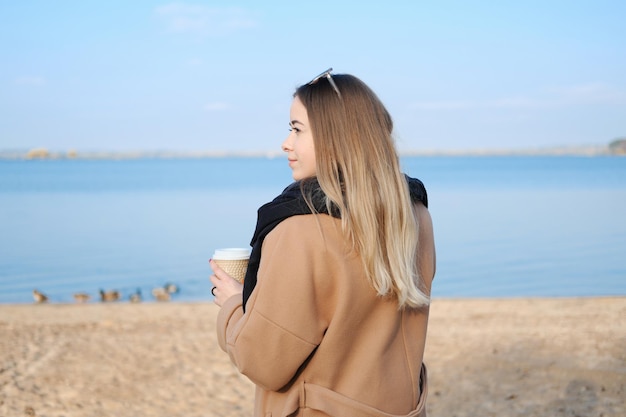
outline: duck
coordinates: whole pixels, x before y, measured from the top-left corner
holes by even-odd
[[[89,294],[83,292],[79,292],[74,294],[73,295],[74,300],[78,303],[84,303],[89,301],[91,297]]]
[[[162,287],[157,287],[152,290],[152,294],[157,301],[168,301],[172,298],[171,297],[170,293],[166,291],[166,289]]]
[[[37,303],[44,303],[48,301],[48,296],[47,296],[41,292],[34,288],[32,292],[34,300]]]
[[[129,299],[131,303],[138,303],[142,301],[141,289],[137,288],[136,292],[132,294],[129,295]]]
[[[167,282],[163,287],[167,293],[172,294],[178,293],[179,292],[179,288],[178,285],[175,284],[170,282]]]
[[[120,299],[120,294],[118,290],[105,291],[102,289],[99,290],[100,295],[100,299],[102,302],[106,302],[117,301]]]

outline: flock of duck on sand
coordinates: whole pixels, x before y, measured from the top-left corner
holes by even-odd
[[[170,301],[173,294],[179,293],[179,287],[175,284],[171,283],[167,283],[163,286],[153,288],[151,292],[156,301]],[[100,288],[99,293],[99,300],[102,302],[112,302],[119,301],[123,298],[121,292],[117,290],[110,290],[106,291]],[[74,300],[78,303],[85,303],[91,301],[91,295],[84,292],[73,293]],[[35,303],[44,303],[48,302],[48,296],[34,288],[32,293]],[[128,299],[131,303],[140,303],[143,299],[141,291],[139,288],[133,293],[129,294]]]

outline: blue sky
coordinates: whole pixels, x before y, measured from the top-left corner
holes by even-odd
[[[353,73],[374,88],[394,117],[398,146],[401,150],[508,149],[605,144],[626,134],[626,3],[622,0],[492,2],[488,1],[390,1],[383,2],[299,1],[200,1],[178,2],[138,0],[130,1],[0,1],[0,151],[44,147],[52,150],[107,151],[150,150],[254,151],[277,150],[287,133],[292,90],[332,65],[337,73]]]

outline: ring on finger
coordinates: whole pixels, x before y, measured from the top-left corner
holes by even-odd
[[[215,296],[215,292],[214,292],[216,288],[217,287],[212,287],[211,292],[212,295]]]

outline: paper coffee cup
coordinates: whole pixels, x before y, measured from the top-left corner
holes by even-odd
[[[216,249],[212,257],[213,260],[227,273],[239,282],[243,282],[246,272],[250,255],[250,250],[246,248],[224,248],[222,249]]]

